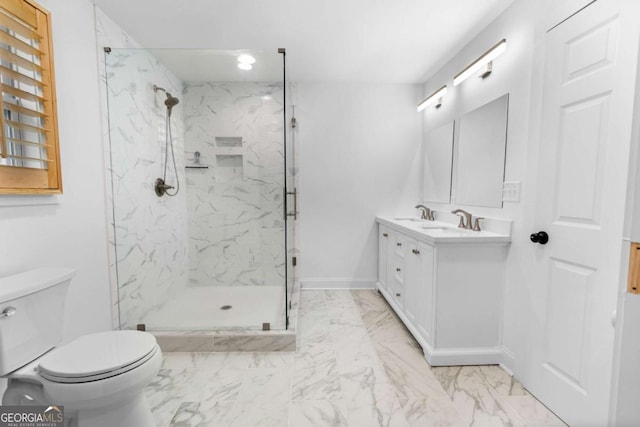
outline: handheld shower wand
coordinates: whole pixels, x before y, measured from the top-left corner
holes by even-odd
[[[163,91],[166,96],[164,103],[167,109],[165,122],[166,128],[164,165],[163,178],[157,178],[154,185],[155,192],[158,197],[165,195],[174,196],[179,192],[180,185],[173,144],[173,142],[170,117],[171,117],[172,108],[179,103],[179,99],[173,96],[165,89],[154,84],[153,87],[154,92]],[[169,146],[171,149],[171,153],[176,182],[175,192],[170,193],[167,191],[175,188],[173,186],[166,184],[166,178],[168,162],[168,156]]]

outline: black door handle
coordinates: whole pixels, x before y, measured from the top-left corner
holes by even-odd
[[[536,243],[538,243],[542,245],[546,244],[549,240],[549,238],[548,234],[544,231],[539,231],[539,232],[531,234],[530,237],[531,242]]]

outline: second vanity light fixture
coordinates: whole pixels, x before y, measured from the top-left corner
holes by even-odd
[[[417,111],[419,112],[423,110],[432,105],[436,108],[440,107],[442,103],[442,98],[447,92],[447,85],[444,85],[436,91],[421,102],[417,107]]]
[[[490,48],[490,49],[455,76],[453,82],[454,86],[458,86],[469,77],[482,70],[483,71],[480,77],[484,78],[491,74],[492,68],[492,61],[506,51],[506,39],[502,39],[496,44]]]

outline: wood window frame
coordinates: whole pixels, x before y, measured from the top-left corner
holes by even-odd
[[[42,102],[44,109],[43,115],[45,142],[41,147],[46,149],[47,156],[46,160],[47,168],[43,169],[0,165],[0,194],[57,194],[62,193],[62,184],[56,103],[52,32],[51,27],[51,13],[32,0],[3,0],[0,8],[28,24],[39,37],[40,63],[42,82]],[[3,97],[0,93],[0,150],[2,154],[7,153],[7,144]]]

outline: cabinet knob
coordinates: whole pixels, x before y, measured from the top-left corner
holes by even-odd
[[[397,296],[395,297],[399,297],[402,295],[399,293],[394,294]]]
[[[402,270],[400,268],[396,268],[396,271],[399,272]]]
[[[414,255],[419,255],[420,253],[420,251],[416,249],[412,249],[412,253],[416,254]]]
[[[383,237],[388,237],[388,233],[383,233]]]
[[[402,246],[402,243],[398,242],[397,245],[398,247]]]

